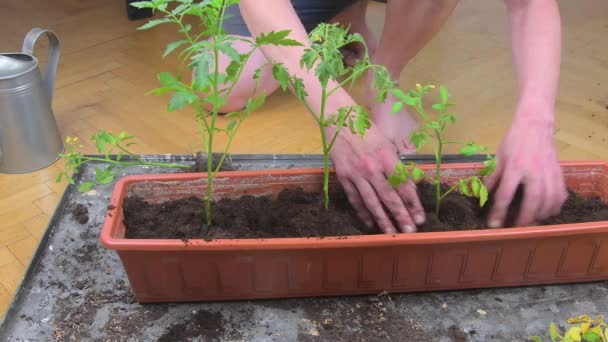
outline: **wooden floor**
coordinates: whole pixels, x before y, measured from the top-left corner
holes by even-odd
[[[143,95],[157,85],[156,72],[178,70],[175,59],[160,60],[165,45],[174,35],[171,30],[135,31],[139,24],[126,20],[123,0],[104,1],[82,0],[2,0],[0,4],[0,51],[17,51],[27,30],[36,26],[51,28],[59,34],[63,52],[58,74],[53,108],[63,135],[79,136],[84,141],[99,127],[114,132],[127,130],[141,140],[134,150],[141,153],[189,153],[200,149],[191,112],[187,110],[171,114],[165,113],[167,98]],[[463,0],[444,29],[411,64],[402,76],[401,84],[409,87],[416,83],[442,83],[451,89],[461,123],[450,132],[453,138],[473,138],[495,149],[507,127],[514,107],[516,90],[512,68],[507,21],[501,1]],[[606,159],[608,151],[608,2],[600,0],[562,1],[561,5],[565,38],[563,68],[557,109],[558,123],[555,137],[561,159]],[[53,181],[62,165],[58,163],[44,170],[24,175],[0,175],[0,317],[6,309],[65,187]],[[272,96],[266,106],[244,124],[234,144],[233,153],[306,153],[319,151],[320,143],[312,120],[290,94],[277,94]],[[368,17],[378,33],[382,22],[382,5],[375,4]],[[92,145],[86,145],[86,152],[94,152]],[[40,51],[47,45],[41,42]]]

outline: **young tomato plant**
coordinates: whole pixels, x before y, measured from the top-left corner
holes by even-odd
[[[82,183],[77,191],[84,192],[88,191],[98,184],[108,184],[115,180],[115,167],[122,166],[143,165],[182,169],[188,168],[191,166],[180,164],[153,162],[145,161],[138,156],[130,152],[128,148],[136,143],[131,139],[135,138],[124,131],[117,135],[99,129],[91,138],[95,145],[98,153],[104,157],[94,157],[81,154],[77,149],[84,147],[79,141],[78,137],[66,137],[65,142],[65,152],[58,155],[65,161],[64,170],[57,176],[56,181],[61,182],[63,178],[70,184],[74,184],[74,174],[78,172],[80,166],[89,162],[102,162],[110,165],[103,169],[95,168],[95,180]],[[123,160],[123,156],[129,156],[128,160]]]
[[[385,67],[371,63],[363,37],[357,33],[349,34],[348,29],[332,24],[321,23],[309,35],[311,47],[306,49],[300,61],[301,67],[314,72],[321,84],[321,106],[318,111],[313,109],[309,103],[308,94],[301,79],[290,75],[282,65],[276,63],[273,67],[273,75],[279,82],[282,89],[291,88],[298,98],[312,115],[319,127],[324,161],[324,181],[323,185],[324,197],[324,205],[327,210],[329,203],[329,178],[330,164],[329,155],[340,132],[346,127],[353,133],[363,137],[371,123],[367,109],[359,105],[341,107],[335,112],[328,112],[327,107],[328,100],[336,91],[345,86],[354,84],[361,76],[371,72],[374,77],[372,85],[378,92],[377,100],[381,102],[385,101],[388,91],[393,87],[393,83]],[[364,55],[352,66],[346,65],[343,61],[342,49],[351,44],[361,44],[364,48]]]
[[[553,342],[575,342],[579,341],[588,342],[604,342],[608,341],[608,326],[604,321],[604,317],[600,315],[593,319],[587,315],[581,315],[583,316],[574,317],[567,320],[568,324],[572,325],[562,336],[559,332],[555,324],[551,322],[549,331],[551,340]],[[542,342],[542,338],[538,336],[531,336],[531,340],[535,342]]]
[[[209,0],[197,2],[190,0],[153,0],[131,3],[138,8],[149,8],[164,15],[163,18],[151,20],[139,29],[148,29],[163,24],[174,24],[183,38],[167,45],[164,56],[179,50],[179,59],[191,70],[192,82],[186,82],[180,77],[164,71],[157,76],[162,86],[153,92],[157,94],[172,93],[168,107],[169,113],[189,105],[194,109],[196,122],[208,160],[207,170],[206,213],[207,224],[211,224],[211,198],[214,177],[223,164],[235,136],[245,119],[265,102],[266,95],[257,93],[262,67],[253,74],[256,86],[245,106],[242,110],[225,114],[229,121],[223,125],[219,119],[221,109],[227,102],[242,75],[248,61],[255,51],[264,45],[299,46],[299,42],[287,38],[290,31],[270,32],[253,39],[226,35],[223,30],[223,24],[227,7],[238,4],[239,0]],[[211,156],[215,148],[216,134],[227,134],[227,140],[218,163],[214,167]],[[221,68],[219,62],[221,54],[232,60],[226,68]],[[232,46],[237,41],[248,47],[245,52],[239,51]],[[188,17],[193,18],[198,24],[196,28],[186,21]]]
[[[435,213],[439,215],[441,201],[452,192],[458,189],[464,195],[479,198],[479,206],[484,206],[488,198],[488,191],[482,180],[491,174],[496,169],[496,159],[488,154],[487,160],[484,162],[484,166],[477,175],[460,180],[453,186],[443,193],[441,186],[441,168],[443,152],[446,145],[461,145],[460,155],[469,156],[479,153],[487,153],[487,148],[471,142],[448,141],[445,136],[446,132],[446,125],[456,123],[456,116],[448,112],[448,108],[453,105],[449,100],[449,92],[444,86],[439,87],[440,102],[432,105],[433,109],[437,111],[439,115],[435,118],[431,117],[426,111],[423,104],[423,96],[436,87],[429,85],[422,86],[418,84],[414,90],[405,93],[399,89],[393,90],[393,94],[397,99],[393,106],[393,112],[399,112],[406,105],[414,108],[423,121],[422,127],[411,134],[410,140],[417,149],[421,148],[433,137],[435,142],[434,152],[436,167],[434,176],[429,176],[413,163],[406,165],[398,163],[393,174],[389,176],[388,181],[394,188],[411,179],[416,182],[425,179],[435,186]]]

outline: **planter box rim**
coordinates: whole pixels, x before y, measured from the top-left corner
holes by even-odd
[[[491,229],[422,233],[409,233],[368,235],[333,237],[245,239],[220,239],[209,241],[194,239],[186,241],[176,239],[129,239],[112,237],[121,222],[111,219],[115,212],[122,209],[121,194],[125,192],[130,184],[149,181],[185,181],[206,178],[206,173],[183,173],[181,174],[133,175],[124,177],[116,183],[110,202],[112,209],[108,210],[101,234],[101,242],[105,247],[115,250],[123,250],[144,251],[148,250],[181,251],[261,250],[336,248],[350,248],[364,246],[386,246],[427,244],[431,241],[435,244],[445,244],[457,242],[472,242],[491,241],[497,239],[509,239],[536,238],[546,236],[563,236],[583,234],[608,233],[608,221],[499,229]],[[245,171],[230,171],[218,172],[217,178],[228,177],[248,177],[261,172],[270,175],[320,174],[323,170],[316,168],[295,168],[293,169],[276,169]],[[561,166],[587,166],[608,167],[608,163],[603,161],[584,161],[582,162],[561,162]],[[443,170],[480,168],[482,163],[443,164]],[[433,164],[419,166],[426,170],[434,168]]]

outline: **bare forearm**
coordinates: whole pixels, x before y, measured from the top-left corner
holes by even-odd
[[[561,28],[559,10],[555,0],[510,0],[505,2],[509,11],[509,16],[512,34],[512,45],[514,62],[516,70],[519,88],[519,105],[533,104],[548,109],[543,111],[517,111],[529,115],[538,115],[537,119],[552,123],[561,61]]]

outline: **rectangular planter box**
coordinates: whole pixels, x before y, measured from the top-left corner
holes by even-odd
[[[294,238],[191,241],[124,239],[125,229],[123,223],[122,202],[125,197],[136,195],[155,203],[204,193],[206,181],[204,174],[131,175],[117,182],[111,200],[114,209],[108,211],[101,235],[103,245],[118,252],[139,302],[231,300],[365,294],[463,289],[608,280],[608,221],[538,227],[450,232],[361,236],[350,236],[346,238]],[[246,193],[256,195],[275,194],[285,187],[300,187],[310,191],[321,191],[322,173],[318,168],[281,170],[241,171],[217,173],[214,197],[237,197]],[[604,201],[608,199],[608,164],[601,162],[562,163],[568,186],[582,195],[600,195]],[[449,183],[460,177],[473,174],[480,164],[451,164],[444,167],[445,181]]]

